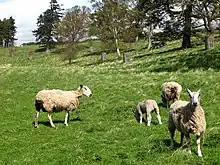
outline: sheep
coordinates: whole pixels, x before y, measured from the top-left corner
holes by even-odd
[[[154,100],[149,99],[147,100],[143,100],[143,101],[138,103],[137,108],[138,111],[140,115],[140,124],[142,124],[142,120],[143,116],[146,122],[147,120],[147,126],[150,126],[151,121],[151,117],[152,118],[150,113],[153,111],[155,111],[156,115],[157,113],[157,118],[159,122],[159,124],[162,124],[161,119],[159,112],[159,109],[156,101]],[[147,115],[147,119],[146,121],[146,117]]]
[[[182,86],[176,82],[166,82],[162,84],[162,94],[161,96],[163,104],[166,105],[167,109],[169,106],[169,102],[171,101],[175,102],[175,101],[180,99],[180,94],[182,90]]]
[[[77,99],[83,95],[87,96],[88,97],[92,95],[92,93],[90,89],[86,86],[82,85],[80,85],[77,89],[76,91],[65,91],[56,89],[50,90],[42,90],[37,93],[35,99],[35,106],[36,110],[35,119],[35,128],[38,128],[38,123],[39,113],[42,108],[43,113],[44,112],[47,112],[48,114],[48,118],[51,125],[51,126],[55,128],[55,125],[53,124],[52,117],[52,113],[56,113],[65,110],[66,114],[65,117],[65,121],[64,123],[67,127],[68,125],[68,124],[70,112],[75,110],[79,104],[79,100]]]
[[[169,112],[168,123],[168,129],[170,133],[171,141],[171,146],[174,146],[174,139],[175,130],[177,129],[181,134],[180,144],[183,145],[183,140],[184,136],[187,138],[188,152],[191,153],[190,142],[190,134],[195,134],[197,138],[198,156],[202,158],[202,154],[200,146],[200,137],[204,135],[206,128],[206,123],[205,114],[200,104],[200,89],[196,92],[191,92],[188,88],[187,90],[190,98],[190,102],[180,100],[175,102],[172,104]]]

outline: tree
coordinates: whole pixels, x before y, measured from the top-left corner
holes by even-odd
[[[138,12],[139,10],[140,21],[142,25],[141,27],[146,29],[147,26],[148,47],[149,50],[152,46],[152,44],[153,30],[157,27],[162,27],[162,22],[166,19],[168,14],[166,10],[167,4],[169,2],[162,0],[138,0],[137,7]]]
[[[206,32],[205,41],[205,48],[208,49],[211,47],[214,47],[214,40],[212,36],[214,32],[214,29],[213,22],[219,19],[220,17],[220,1],[218,0],[211,0],[213,1],[207,0],[196,0],[194,6],[194,17],[203,21]]]
[[[212,26],[213,21],[220,17],[219,16],[219,8],[220,4],[219,0],[173,0],[172,3],[173,4],[177,5],[176,6],[180,5],[182,10],[183,20],[183,31],[182,48],[190,48],[191,46],[191,42],[192,28],[194,23],[193,20],[197,21],[198,22],[202,22],[199,20],[202,20],[204,24],[205,30],[206,28],[206,47],[209,45],[207,42],[209,42],[210,36],[213,32],[213,24]],[[211,42],[213,42],[212,39]]]
[[[14,45],[14,41],[16,40],[15,36],[16,32],[15,19],[12,17],[11,17],[8,19],[4,18],[2,22],[0,19],[0,44],[4,46],[5,47],[9,47],[10,45]]]
[[[87,34],[88,25],[88,21],[89,17],[90,9],[85,6],[79,7],[81,6],[75,6],[73,7],[67,11],[59,24],[57,29],[60,40],[70,44],[74,44],[78,42],[79,42],[80,39],[84,38]]]
[[[33,31],[34,36],[36,37],[36,41],[38,41],[44,45],[44,46],[47,50],[48,51],[55,46],[56,41],[57,43],[58,35],[56,30],[57,28],[57,26],[62,16],[61,10],[62,12],[62,10],[56,0],[51,0],[50,4],[50,8],[48,9],[42,14],[38,17],[37,22],[38,29]]]
[[[69,61],[70,64],[71,62],[71,60],[78,51],[77,44],[79,41],[87,36],[88,22],[90,10],[88,7],[84,6],[80,7],[81,6],[75,6],[70,9],[68,9],[58,26],[57,30],[59,38],[60,41],[67,44],[69,49],[67,54]]]
[[[131,26],[129,25],[131,22],[129,18],[130,13],[131,9],[130,11],[128,4],[128,1],[124,0],[102,0],[100,1],[92,0],[94,11],[91,15],[90,17],[91,21],[90,34],[91,35],[97,36],[105,45],[112,45],[109,43],[113,43],[116,49],[118,57],[119,58],[121,57],[120,46],[120,39],[122,38],[124,29],[125,30]]]

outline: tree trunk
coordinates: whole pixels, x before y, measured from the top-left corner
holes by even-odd
[[[206,51],[207,49],[211,49],[214,48],[214,37],[207,34],[205,37],[205,47]]]
[[[149,27],[148,40],[148,50],[150,50],[152,46],[152,42],[153,30],[153,26],[151,23]]]
[[[118,39],[116,38],[115,40],[116,48],[118,56],[119,59],[121,56],[120,50],[119,47]]]
[[[102,52],[101,56],[101,60],[102,62],[106,61],[106,53],[104,52]]]
[[[13,57],[14,55],[14,47],[12,46],[7,47],[9,48],[9,53],[10,57]]]
[[[192,4],[190,3],[186,5],[186,9],[184,11],[184,27],[183,32],[182,47],[182,48],[186,49],[184,48],[191,48],[191,25],[192,27],[191,23],[192,19],[191,20],[192,14]]]
[[[70,57],[69,59],[69,64],[73,63],[72,62],[72,59]]]
[[[118,55],[119,60],[121,56],[121,55],[119,47],[119,42],[117,36],[118,33],[116,28],[114,28],[113,33],[115,41],[116,50]]]

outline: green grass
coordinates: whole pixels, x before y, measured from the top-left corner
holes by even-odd
[[[110,60],[101,64],[98,48],[99,44],[95,43],[96,51],[91,53],[85,42],[85,48],[78,56],[73,65],[67,65],[67,62],[60,61],[60,56],[55,53],[47,55],[38,51],[32,58],[28,57],[28,47],[16,48],[15,57],[8,57],[8,49],[0,49],[0,97],[1,101],[0,130],[0,164],[83,164],[161,164],[165,165],[186,164],[194,165],[199,164],[220,164],[220,146],[219,141],[220,133],[219,120],[220,80],[220,45],[216,43],[216,49],[209,51],[203,50],[203,46],[186,50],[178,50],[180,44],[177,40],[163,48],[150,51],[143,49],[145,46],[143,40],[135,45],[130,46],[137,50],[130,52],[132,59],[129,63],[122,63],[116,59],[115,53],[111,53],[106,56]],[[201,102],[206,114],[207,130],[202,150],[204,157],[200,159],[197,155],[197,150],[194,136],[192,136],[192,154],[190,155],[183,149],[170,149],[170,140],[167,128],[167,120],[168,110],[160,106],[160,109],[163,125],[159,125],[154,113],[150,128],[144,124],[140,125],[135,119],[132,110],[139,101],[150,97],[161,104],[161,83],[172,80],[188,87],[193,91],[202,87]],[[35,111],[34,106],[34,98],[37,92],[42,89],[60,89],[69,90],[77,88],[79,84],[84,84],[92,88],[93,94],[92,98],[81,97],[80,104],[77,110],[78,114],[72,113],[68,128],[63,125],[65,113],[59,113],[52,115],[57,129],[53,129],[49,125],[46,113],[40,113],[39,122],[39,129],[35,129],[33,125]],[[181,98],[185,100],[189,99],[184,89]],[[178,143],[180,134],[176,133],[175,139]],[[81,120],[76,120],[77,114]]]

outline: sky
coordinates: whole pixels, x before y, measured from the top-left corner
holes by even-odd
[[[36,23],[39,15],[49,8],[50,3],[49,5],[50,0],[0,0],[0,19],[7,18],[11,16],[15,19],[15,21],[17,29],[16,37],[18,40],[16,41],[16,45],[19,45],[23,43],[35,41],[35,37],[33,36],[32,31],[37,29]],[[59,4],[62,4],[64,9],[70,8],[76,5],[80,6],[84,5],[86,6],[90,6],[89,1],[90,0],[57,0]]]

